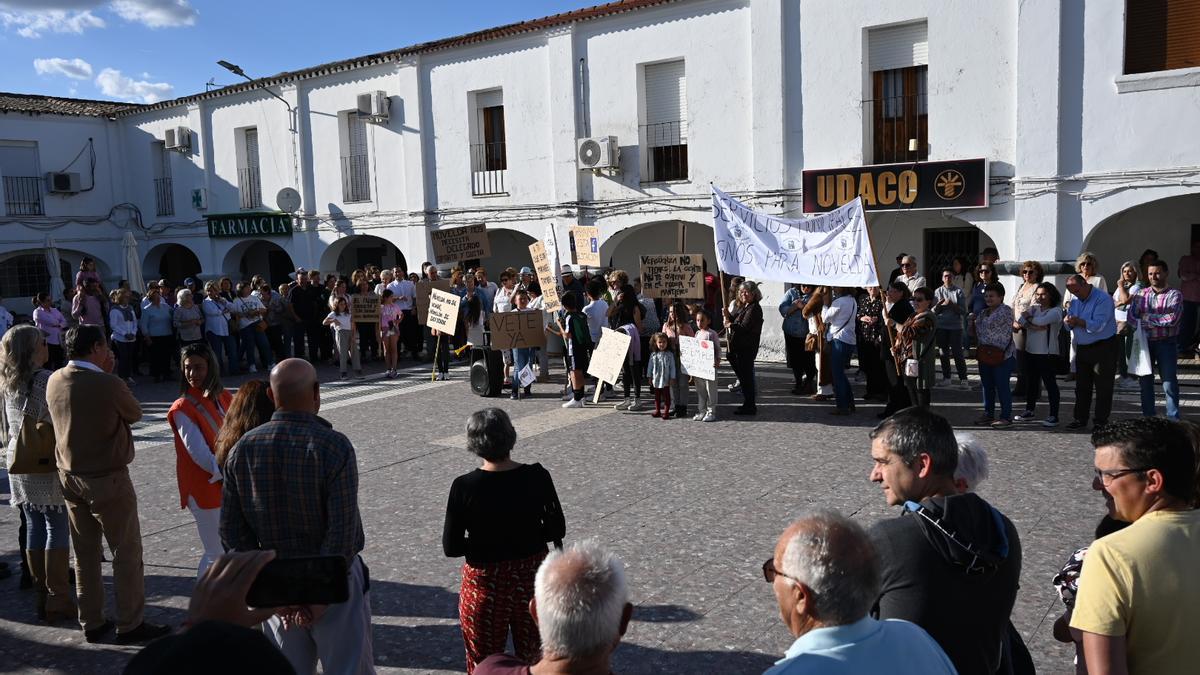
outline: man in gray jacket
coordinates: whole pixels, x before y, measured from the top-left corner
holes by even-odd
[[[962,341],[963,319],[966,314],[966,299],[964,291],[953,283],[954,275],[952,269],[942,269],[942,284],[934,292],[933,310],[936,316],[936,327],[935,336],[940,356],[943,378],[943,386],[947,386],[951,383],[950,368],[950,357],[952,353],[956,365],[960,387],[964,389],[969,388]]]

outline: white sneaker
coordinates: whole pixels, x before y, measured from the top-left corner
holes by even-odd
[[[561,408],[568,409],[583,408],[584,404],[582,399],[578,400],[572,400],[562,404]]]
[[[626,399],[621,402],[615,404],[614,409],[617,410],[628,410],[632,404],[630,399]]]
[[[701,421],[704,422],[713,422],[717,421],[717,416],[711,411],[706,413],[703,417]]]
[[[257,368],[255,365],[251,364],[248,369],[249,374],[250,373],[258,373]]]
[[[632,404],[626,410],[633,412],[639,411],[643,409],[639,398],[634,398]]]

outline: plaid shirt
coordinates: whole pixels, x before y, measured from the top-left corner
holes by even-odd
[[[225,465],[220,531],[223,545],[229,550],[275,550],[279,557],[340,554],[350,559],[364,548],[364,536],[358,505],[358,475],[355,451],[350,441],[322,418],[309,413],[276,411],[268,422],[246,433],[232,449]]]
[[[1174,289],[1167,289],[1158,293],[1151,286],[1140,290],[1132,297],[1129,306],[1129,315],[1138,320],[1148,339],[1152,341],[1168,339],[1175,339],[1179,332],[1182,315],[1182,307],[1183,299],[1181,291]]]

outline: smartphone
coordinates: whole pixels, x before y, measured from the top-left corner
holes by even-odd
[[[341,603],[347,601],[349,592],[347,560],[343,555],[283,558],[273,559],[261,570],[247,593],[247,605],[256,608],[267,608],[297,605],[324,605]]]

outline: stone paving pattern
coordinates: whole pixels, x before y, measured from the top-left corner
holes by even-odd
[[[375,660],[382,673],[462,672],[465,663],[456,613],[460,561],[443,558],[440,541],[446,495],[453,478],[478,464],[461,446],[465,414],[490,404],[508,410],[521,431],[514,459],[545,464],[555,480],[567,517],[567,542],[594,537],[617,552],[626,563],[636,614],[615,658],[616,673],[758,673],[771,665],[793,641],[779,619],[775,599],[759,570],[786,524],[808,506],[836,508],[866,525],[897,513],[884,504],[880,489],[866,479],[871,468],[867,435],[881,406],[860,402],[855,416],[831,417],[831,405],[789,395],[790,377],[779,364],[760,367],[760,415],[752,421],[733,421],[729,411],[740,398],[722,391],[722,422],[668,421],[607,409],[560,410],[557,384],[535,384],[533,400],[481,399],[470,393],[463,368],[455,368],[450,382],[429,383],[428,370],[410,367],[403,379],[332,383],[324,387],[325,416],[356,444],[360,474],[360,505],[367,541],[364,557],[371,570]],[[1073,673],[1071,647],[1054,642],[1050,628],[1062,607],[1049,581],[1074,548],[1086,544],[1105,507],[1090,485],[1092,451],[1085,434],[1017,425],[1006,431],[974,429],[991,454],[991,477],[979,492],[1010,517],[1019,530],[1025,555],[1018,603],[1011,618],[1033,652],[1040,673]],[[138,455],[131,469],[138,495],[143,534],[148,620],[175,625],[183,621],[200,551],[192,517],[178,506],[174,450],[161,420],[175,392],[171,385],[138,385],[148,418],[137,430]],[[8,672],[116,673],[135,650],[110,644],[86,645],[77,626],[44,627],[32,619],[32,593],[18,591],[15,577],[0,583],[0,669]],[[980,413],[979,392],[937,389],[934,406],[962,430]],[[0,508],[6,560],[15,567],[16,514]],[[1135,394],[1121,393],[1115,407],[1117,416],[1137,414]],[[1064,383],[1064,419],[1070,419],[1071,385]],[[723,369],[722,386],[733,378]]]

